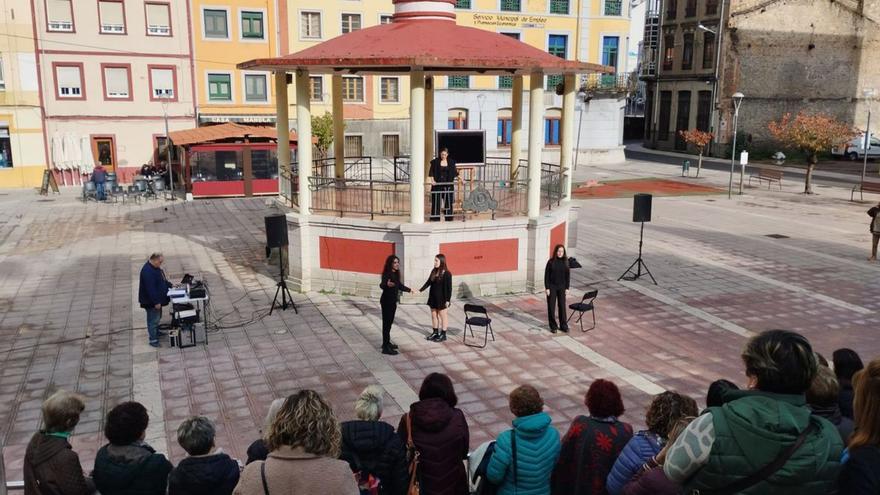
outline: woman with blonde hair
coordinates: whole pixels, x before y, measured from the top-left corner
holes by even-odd
[[[839,481],[839,492],[848,495],[874,495],[880,493],[880,359],[875,359],[853,376],[855,429],[849,443]]]
[[[239,495],[262,495],[266,493],[319,493],[329,495],[359,495],[359,490],[347,463],[338,459],[340,453],[341,439],[340,427],[330,405],[314,390],[303,390],[286,398],[265,435],[266,444],[270,452],[266,460],[248,465],[243,472],[239,483],[233,493]]]
[[[253,442],[247,449],[247,458],[246,465],[258,460],[266,461],[269,453],[264,436],[268,431],[282,405],[283,405],[286,399],[280,398],[275,400],[271,403],[262,427],[260,431],[261,437]]]

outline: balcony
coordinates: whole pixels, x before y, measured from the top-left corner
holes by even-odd
[[[637,82],[637,74],[633,72],[628,73],[610,74],[591,74],[581,77],[581,89],[589,93],[596,94],[608,94],[621,95],[631,93],[636,89]]]

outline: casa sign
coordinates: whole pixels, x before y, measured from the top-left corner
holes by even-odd
[[[480,26],[489,26],[519,28],[544,28],[548,17],[521,15],[491,14],[473,14],[474,24]]]

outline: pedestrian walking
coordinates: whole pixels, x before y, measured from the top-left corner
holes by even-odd
[[[453,220],[454,180],[459,176],[456,166],[456,162],[449,157],[449,152],[447,148],[441,148],[439,156],[430,162],[429,175],[432,184],[431,189],[431,221],[439,221],[441,214],[441,202],[444,217],[447,222]]]
[[[412,292],[412,290],[401,282],[400,277],[400,261],[398,257],[394,255],[390,255],[386,259],[383,270],[380,286],[382,290],[382,294],[380,298],[380,304],[382,311],[382,344],[381,353],[389,355],[397,355],[398,346],[391,341],[390,336],[390,331],[393,324],[400,295],[401,292]]]
[[[566,318],[566,297],[570,287],[570,270],[566,251],[564,245],[559,244],[554,247],[553,255],[546,264],[544,276],[545,294],[547,298],[548,318],[551,333],[556,333],[559,328],[564,332],[568,332],[568,326]],[[555,316],[558,308],[559,326]]]
[[[418,292],[429,289],[427,304],[431,308],[432,326],[432,333],[425,339],[437,342],[447,341],[446,333],[448,326],[448,308],[450,304],[452,292],[452,276],[447,267],[446,258],[444,254],[437,254],[434,259],[434,266],[428,279]]]
[[[139,293],[138,297],[140,306],[146,310],[147,325],[149,340],[149,344],[153,347],[159,347],[159,324],[162,314],[162,307],[168,305],[170,301],[167,292],[172,285],[166,278],[161,266],[164,261],[164,256],[157,252],[152,254],[141,270],[139,280]]]
[[[872,235],[872,241],[871,256],[867,259],[870,261],[876,261],[877,255],[878,243],[880,243],[880,213],[880,202],[877,205],[869,209],[866,213],[871,217],[871,221],[869,225],[869,229]]]
[[[107,171],[100,162],[95,165],[95,166],[91,175],[91,179],[96,187],[96,196],[99,201],[105,201],[106,199],[105,182],[106,184]]]

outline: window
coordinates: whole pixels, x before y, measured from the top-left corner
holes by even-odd
[[[232,101],[231,82],[231,74],[208,74],[208,91],[209,101]]]
[[[561,110],[557,109],[548,109],[544,121],[544,144],[550,146],[558,146],[560,143],[560,136]]]
[[[349,14],[343,13],[341,17],[342,23],[342,33],[344,34],[361,29],[361,14]]]
[[[693,57],[694,33],[684,33],[683,38],[682,59],[681,66],[682,70],[691,70],[693,63]]]
[[[310,86],[310,101],[323,101],[323,76],[310,76],[309,80]]]
[[[508,146],[511,144],[512,136],[512,110],[509,108],[498,110],[497,131],[497,144],[500,146]]]
[[[677,0],[666,0],[666,15],[667,19],[675,19],[677,14]]]
[[[709,16],[716,15],[717,13],[718,4],[718,0],[707,0],[706,5],[706,15]]]
[[[605,0],[604,9],[604,16],[622,16],[622,0]]]
[[[252,102],[268,102],[267,91],[267,79],[265,74],[244,74],[245,92],[245,101]]]
[[[379,20],[380,18],[380,25],[388,24],[392,23],[392,20],[393,16],[391,15],[380,15]]]
[[[344,76],[342,80],[343,86],[343,102],[364,102],[364,78],[357,76]]]
[[[498,89],[512,89],[513,85],[513,76],[498,76]],[[516,40],[520,39],[520,33],[499,33],[505,36],[507,36]]]
[[[82,64],[71,64],[63,65],[55,64],[55,74],[57,94],[57,98],[70,99],[85,99],[82,75],[83,68]]]
[[[203,9],[204,27],[204,34],[205,38],[222,39],[229,39],[228,20],[228,14],[226,10],[212,9]]]
[[[678,103],[675,134],[675,149],[680,150],[686,150],[687,144],[680,135],[678,131],[686,130],[689,128],[691,91],[678,91]]]
[[[672,92],[670,91],[661,91],[660,98],[658,133],[658,140],[663,141],[668,141],[668,138],[671,114]]]
[[[241,11],[241,36],[245,39],[256,39],[261,40],[265,38],[264,33],[264,20],[262,12],[254,11]]]
[[[602,53],[602,64],[616,69],[618,65],[619,49],[619,37],[615,36],[603,36]]]
[[[697,113],[696,128],[707,133],[710,129],[711,101],[711,91],[699,91],[698,94]]]
[[[99,10],[99,17],[100,33],[105,34],[125,34],[126,30],[123,2],[119,1],[99,0],[98,4]]]
[[[399,144],[400,140],[400,136],[396,134],[382,134],[382,142],[383,156],[391,158],[391,157],[395,157],[400,155],[400,148]]]
[[[673,68],[674,52],[674,35],[666,35],[664,41],[664,49],[663,70],[670,70]]]
[[[554,55],[563,59],[567,57],[567,35],[549,35],[548,42],[548,52],[552,55]]]
[[[697,0],[687,0],[686,5],[685,17],[692,17],[696,16],[697,6]]]
[[[71,0],[46,0],[47,8],[47,31],[68,32],[73,32],[74,28],[72,8]]]
[[[0,126],[0,168],[13,168],[13,162],[9,129],[7,126]]]
[[[149,68],[149,72],[151,93],[151,100],[164,100],[177,101],[176,88],[176,69],[171,66],[154,66]]]
[[[470,87],[469,82],[469,76],[448,76],[447,81],[447,89],[467,89]]]
[[[6,88],[5,81],[3,66],[2,56],[0,56],[0,91],[5,91]]]
[[[113,65],[101,64],[103,81],[105,94],[105,99],[132,100],[131,91],[130,65]]]
[[[363,137],[359,135],[348,135],[344,137],[344,157],[363,157]]]
[[[702,66],[703,69],[710,69],[714,67],[714,63],[716,47],[715,42],[715,36],[713,33],[705,32],[703,36],[703,43]]]
[[[380,102],[385,103],[399,103],[399,79],[395,77],[380,77]]]
[[[321,14],[318,12],[301,12],[301,17],[300,34],[301,38],[310,39],[319,39],[322,37],[321,30]]]
[[[562,84],[564,81],[564,77],[561,75],[548,75],[546,79],[546,91],[555,91],[559,84]]]
[[[166,3],[145,3],[146,12],[147,30],[147,36],[171,36],[170,11],[170,5]]]
[[[550,14],[558,14],[569,15],[569,0],[550,0]]]
[[[521,12],[521,0],[501,0],[500,9],[502,11]]]
[[[448,110],[447,124],[448,129],[468,129],[468,110],[464,108],[452,108]]]
[[[462,9],[470,9],[471,7],[471,0],[456,0],[455,8]]]

